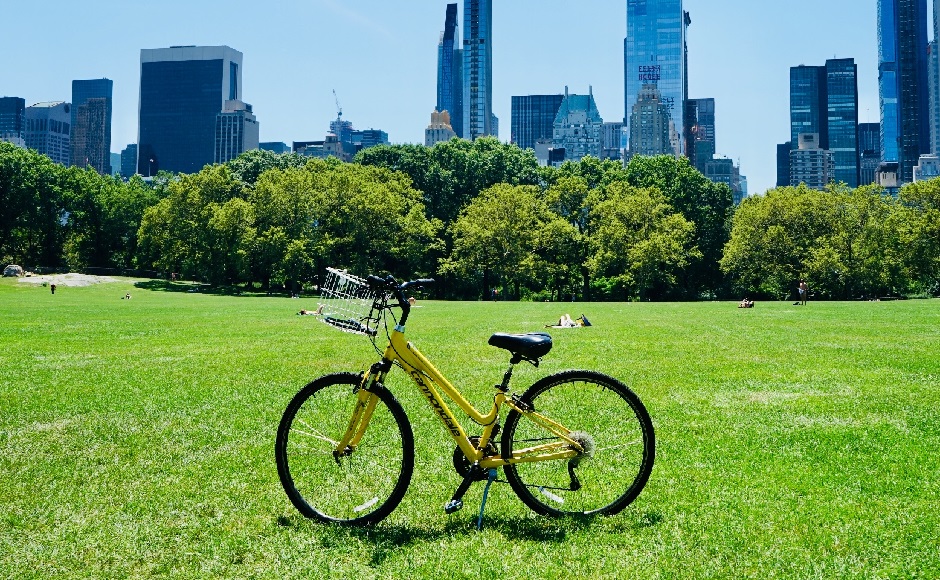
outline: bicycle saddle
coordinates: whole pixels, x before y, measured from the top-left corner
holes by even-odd
[[[552,341],[551,336],[543,332],[533,332],[535,333],[517,334],[495,333],[489,339],[488,344],[503,349],[507,350],[514,355],[518,355],[525,359],[530,360],[537,359],[547,354],[552,349]]]

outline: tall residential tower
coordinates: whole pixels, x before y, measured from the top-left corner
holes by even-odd
[[[880,96],[882,163],[898,163],[898,180],[903,183],[913,181],[913,168],[918,164],[919,156],[930,152],[928,77],[927,0],[878,0],[879,98]]]
[[[464,0],[463,41],[463,105],[463,138],[473,140],[479,137],[496,134],[492,104],[492,0]]]
[[[463,51],[460,47],[459,27],[457,22],[458,14],[458,6],[455,2],[447,5],[444,30],[441,35],[438,50],[437,99],[436,111],[447,112],[450,120],[449,124],[458,137],[463,135]]]
[[[627,139],[632,148],[628,155],[682,154],[684,131],[684,100],[687,96],[685,47],[686,29],[689,23],[688,15],[683,11],[682,0],[627,0],[627,35],[624,42],[625,108],[624,126],[628,132]],[[656,108],[662,108],[667,116],[668,139],[661,136],[637,138],[633,136],[634,128],[643,126],[639,119],[630,119],[635,114],[648,114],[653,100]],[[656,149],[633,150],[632,146],[637,143],[656,144]],[[636,108],[639,99],[645,104]]]

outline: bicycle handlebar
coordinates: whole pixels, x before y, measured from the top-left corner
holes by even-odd
[[[418,287],[434,284],[436,280],[428,278],[413,280],[399,284],[393,276],[389,275],[384,278],[373,275],[369,275],[366,280],[371,288],[376,291],[391,291],[398,301],[398,305],[402,310],[402,316],[399,324],[403,326],[406,322],[409,314],[411,306],[405,294],[409,288]]]

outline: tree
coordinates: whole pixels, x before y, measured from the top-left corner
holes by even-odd
[[[596,285],[605,289],[609,297],[652,299],[663,297],[673,290],[677,281],[676,275],[692,261],[702,257],[694,242],[695,225],[670,207],[664,194],[656,188],[636,188],[617,181],[606,189],[606,198],[595,206],[590,212],[592,254],[588,261],[588,267],[595,278]]]
[[[62,248],[65,231],[63,223],[66,217],[63,200],[62,175],[66,168],[56,164],[48,157],[31,150],[25,150],[5,142],[0,142],[0,208],[0,256],[10,261],[30,266],[58,266],[62,264]]]
[[[299,154],[291,153],[278,154],[268,150],[254,149],[245,152],[227,163],[233,177],[248,187],[253,187],[261,175],[266,171],[273,169],[285,169],[291,167],[297,168],[302,167],[306,164],[307,159]]]
[[[478,294],[499,285],[510,288],[518,295],[525,282],[532,279],[535,272],[537,241],[539,233],[545,224],[551,221],[551,214],[541,198],[537,187],[499,184],[491,187],[472,200],[450,228],[454,243],[452,253],[442,262],[441,271],[446,274],[455,274],[466,283],[472,283]]]
[[[917,292],[940,293],[940,178],[927,181],[914,183],[903,186],[899,194],[899,201],[891,221],[899,235],[900,255],[911,290]]]
[[[637,188],[656,187],[664,194],[668,203],[688,220],[695,224],[695,244],[701,252],[701,258],[692,262],[682,277],[680,285],[691,296],[696,297],[702,293],[715,294],[722,292],[724,282],[719,265],[724,247],[729,238],[730,221],[734,211],[732,193],[728,185],[712,182],[694,168],[685,157],[677,158],[665,155],[651,157],[633,156],[625,169],[627,182]]]

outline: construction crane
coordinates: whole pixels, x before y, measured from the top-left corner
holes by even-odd
[[[333,91],[336,106],[337,110],[337,118],[341,120],[342,113],[342,109],[336,92],[334,88]]]

